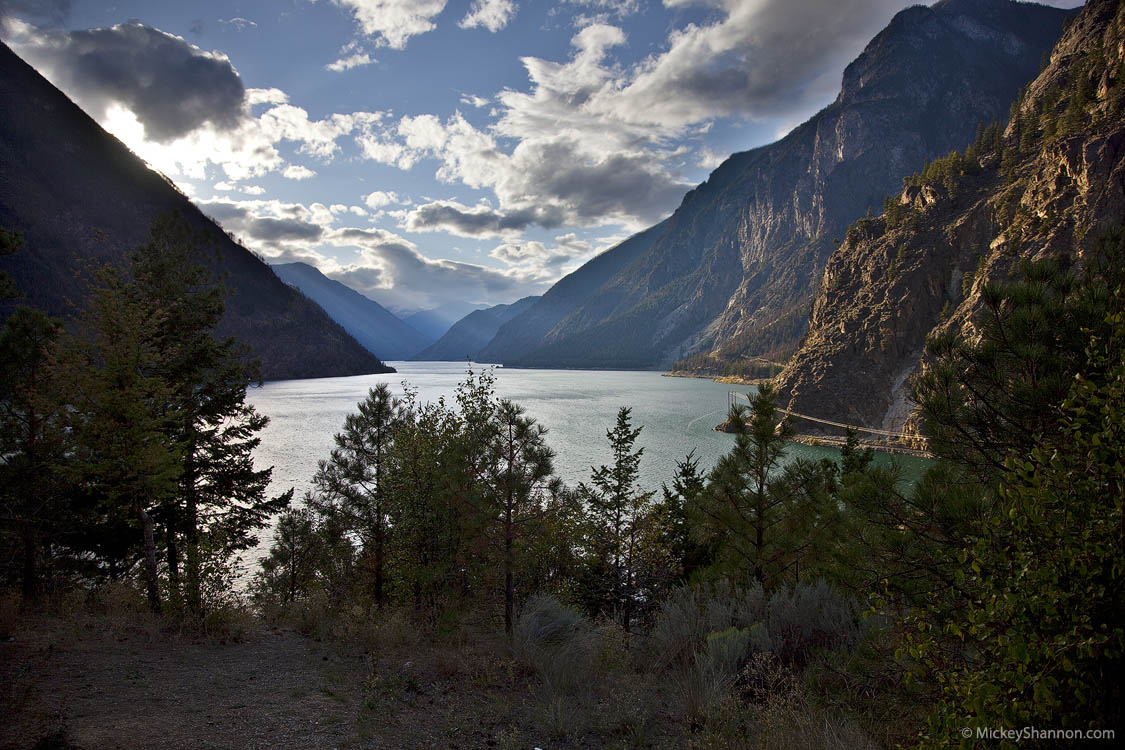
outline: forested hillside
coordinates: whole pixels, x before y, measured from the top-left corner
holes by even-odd
[[[235,242],[169,182],[153,171],[4,45],[0,44],[0,162],[0,226],[23,234],[23,251],[0,260],[0,266],[15,278],[25,297],[23,301],[60,316],[72,316],[84,303],[93,268],[106,263],[123,266],[129,253],[145,242],[153,219],[177,211],[197,234],[207,253],[205,262],[221,276],[228,293],[226,311],[218,329],[219,335],[237,337],[261,360],[263,376],[274,379],[349,375],[389,371],[380,361],[364,349],[316,305],[280,281],[263,261]]]

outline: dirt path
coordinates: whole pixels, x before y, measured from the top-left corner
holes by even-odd
[[[26,627],[0,646],[0,748],[204,748],[463,747],[504,747],[514,738],[525,708],[502,671],[479,665],[471,669],[460,663],[442,664],[424,655],[416,661],[365,654],[361,648],[313,640],[292,631],[259,626],[239,642],[209,639],[192,640],[149,627],[88,621],[79,625],[53,620]]]

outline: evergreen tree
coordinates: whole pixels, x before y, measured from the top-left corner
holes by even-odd
[[[171,593],[182,597],[189,611],[199,615],[203,610],[203,579],[208,560],[223,565],[232,554],[257,544],[253,532],[265,526],[269,518],[288,505],[292,491],[271,499],[266,495],[272,470],[254,470],[252,454],[269,419],[244,402],[248,383],[256,374],[256,364],[243,362],[241,349],[232,338],[216,339],[215,330],[225,309],[224,291],[202,260],[201,241],[178,215],[165,215],[154,220],[147,243],[136,250],[131,257],[131,282],[122,290],[149,315],[152,323],[151,344],[155,359],[151,373],[167,386],[166,414],[172,417],[169,438],[183,449],[178,491],[158,509],[164,528]],[[184,552],[181,582],[181,548]]]
[[[506,633],[511,634],[514,621],[517,598],[524,598],[532,592],[530,584],[517,588],[517,575],[528,567],[524,564],[529,544],[541,531],[560,489],[560,482],[553,474],[553,452],[545,443],[546,429],[525,415],[523,408],[506,399],[501,399],[493,412],[487,458],[481,477],[485,512],[490,522],[486,531],[499,554],[504,594],[504,624]]]
[[[962,557],[956,572],[964,597],[955,618],[932,608],[921,613],[911,629],[910,650],[941,690],[941,702],[931,718],[927,746],[945,746],[958,727],[1045,725],[1070,728],[1120,727],[1125,668],[1125,544],[1123,540],[1125,489],[1125,317],[1119,309],[1106,317],[1108,336],[1090,338],[1088,363],[1071,388],[1056,429],[1042,436],[1027,454],[1011,454],[1002,484],[1000,508]]]
[[[367,398],[358,404],[357,411],[346,416],[343,431],[335,435],[336,446],[327,460],[321,460],[314,480],[319,493],[313,497],[313,507],[322,516],[336,517],[346,530],[359,538],[364,565],[370,573],[370,592],[377,607],[382,608],[387,600],[386,584],[388,554],[392,532],[389,484],[391,480],[390,457],[399,421],[397,411],[399,404],[384,382],[369,390]]]
[[[167,407],[173,394],[166,383],[154,374],[159,360],[153,342],[159,313],[137,305],[116,273],[102,272],[103,287],[94,291],[90,321],[93,327],[91,340],[77,342],[67,354],[66,379],[73,387],[69,394],[68,428],[75,440],[74,454],[66,469],[78,490],[94,501],[94,521],[88,530],[96,545],[105,545],[105,537],[113,537],[126,519],[132,518],[140,528],[140,544],[129,544],[121,558],[107,560],[112,573],[119,565],[130,570],[136,558],[130,550],[138,546],[142,549],[143,573],[149,605],[154,612],[162,611],[153,511],[175,494],[182,467],[183,446],[169,437],[178,415]]]
[[[652,568],[650,555],[654,551],[649,543],[658,532],[651,502],[655,493],[638,489],[639,467],[644,448],[633,449],[642,428],[633,429],[630,421],[631,409],[622,406],[617,415],[615,427],[606,433],[613,457],[613,464],[592,470],[590,485],[580,484],[579,493],[588,510],[590,547],[593,554],[595,570],[603,572],[596,609],[619,617],[625,631],[630,629]]]
[[[21,588],[25,603],[35,600],[41,592],[44,556],[51,543],[59,541],[59,533],[67,520],[65,487],[59,468],[66,458],[68,438],[65,428],[66,407],[60,392],[56,354],[61,325],[41,312],[20,306],[6,322],[0,335],[0,515],[6,557],[19,557]]]
[[[729,453],[720,458],[710,475],[707,489],[696,506],[699,534],[716,547],[715,573],[737,581],[750,576],[768,590],[786,579],[799,580],[826,562],[823,550],[837,516],[833,496],[836,480],[836,467],[832,463],[794,461],[783,467],[781,462],[793,430],[787,421],[780,421],[775,402],[775,392],[770,384],[763,384],[751,398],[750,409],[735,404],[729,415],[728,424],[735,433],[735,445]]]
[[[657,509],[659,514],[661,530],[660,546],[667,551],[673,566],[669,582],[687,583],[696,571],[708,565],[713,561],[714,551],[711,547],[700,542],[693,534],[692,508],[696,508],[706,488],[706,477],[699,469],[699,460],[692,450],[677,466],[671,488],[666,484],[662,485],[662,500]]]

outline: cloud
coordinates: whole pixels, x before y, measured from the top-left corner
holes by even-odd
[[[900,0],[664,0],[669,7],[705,5],[716,9],[721,17],[710,24],[689,24],[669,35],[666,49],[634,65],[626,79],[596,92],[589,105],[590,110],[624,122],[678,128],[728,115],[755,119],[791,115],[825,99],[837,90],[842,69],[896,12],[911,3]]]
[[[342,72],[354,68],[372,64],[377,61],[366,53],[356,53],[349,56],[338,59],[334,62],[325,66],[326,69],[333,72]]]
[[[333,218],[330,210],[319,203],[307,208],[301,204],[288,204],[273,200],[258,200],[236,201],[224,198],[215,200],[198,202],[200,210],[220,223],[223,228],[236,234],[249,246],[272,255],[284,247],[294,243],[307,245],[319,241],[330,228]]]
[[[386,230],[349,228],[335,231],[325,241],[331,244],[356,248],[360,255],[360,261],[323,272],[367,295],[392,302],[399,307],[422,309],[437,306],[452,299],[493,304],[544,291],[549,282],[547,278],[533,271],[511,269],[502,271],[480,265],[444,259],[434,260],[427,258],[408,240]]]
[[[496,32],[506,27],[515,14],[517,9],[513,0],[474,0],[469,12],[458,24],[461,29],[478,28],[484,28],[491,32]]]
[[[410,38],[430,31],[436,27],[433,21],[444,9],[447,0],[332,0],[335,4],[350,11],[363,34],[373,38],[377,46],[387,46],[393,49],[404,49]]]
[[[243,31],[249,28],[254,28],[258,26],[257,22],[241,17],[236,17],[229,19],[219,19],[219,23],[224,27],[230,28],[236,31]]]
[[[302,165],[290,165],[282,172],[282,176],[288,179],[295,180],[304,180],[315,176],[316,172]]]
[[[374,191],[364,197],[364,201],[367,206],[373,209],[379,209],[388,205],[399,204],[403,204],[407,202],[396,193],[392,191],[388,192],[382,191]]]
[[[0,0],[0,19],[11,18],[18,18],[38,24],[54,27],[60,26],[66,22],[70,15],[72,7],[72,0]]]
[[[440,230],[467,237],[499,236],[510,233],[517,233],[535,225],[551,228],[560,226],[563,222],[562,211],[556,208],[540,208],[530,207],[505,213],[496,211],[486,206],[467,207],[454,201],[437,201],[420,206],[407,213],[404,222],[405,229],[417,232],[436,231]]]
[[[207,124],[220,131],[233,131],[243,122],[245,95],[243,83],[226,56],[218,52],[205,52],[182,38],[135,22],[111,27],[69,32],[47,32],[25,35],[14,44],[19,54],[45,73],[61,88],[75,95],[84,109],[100,121],[113,104],[122,104],[132,112],[143,127],[145,137],[159,143],[167,143]]]
[[[460,103],[479,109],[486,107],[490,103],[489,99],[475,95],[463,94],[460,98]]]

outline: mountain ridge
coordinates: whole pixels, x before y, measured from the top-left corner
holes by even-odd
[[[0,267],[12,275],[26,297],[22,301],[61,317],[73,315],[81,305],[89,280],[81,275],[86,268],[106,264],[123,265],[129,253],[147,240],[149,225],[157,215],[178,212],[208,250],[206,261],[223,281],[227,292],[226,309],[215,335],[233,336],[248,346],[261,361],[264,378],[281,379],[367,374],[393,371],[359,345],[319,307],[280,281],[262,260],[233,241],[166,178],[150,168],[5,45],[0,47],[0,148],[0,225],[24,234],[23,250],[0,260]]]
[[[952,329],[972,336],[985,282],[1006,279],[1020,259],[1060,258],[1078,263],[1101,234],[1120,225],[1125,214],[1125,87],[1124,83],[1125,11],[1118,0],[1091,0],[1054,48],[1048,64],[1012,108],[1013,118],[990,145],[979,140],[970,153],[936,163],[907,184],[889,204],[893,212],[857,224],[826,265],[803,345],[778,377],[779,390],[792,410],[821,418],[897,431],[917,432],[919,428],[909,397],[909,376],[926,365],[924,344],[928,335]],[[1080,85],[1092,103],[1073,108]]]
[[[900,12],[844,71],[838,99],[777,142],[732,156],[687,195],[672,216],[593,259],[611,272],[581,268],[555,286],[583,277],[590,288],[572,296],[549,290],[535,306],[503,327],[481,355],[513,365],[654,368],[692,354],[708,353],[727,361],[754,356],[780,357],[792,353],[807,325],[809,309],[823,266],[847,225],[892,192],[905,175],[970,139],[977,123],[1000,117],[1020,86],[1035,76],[1041,57],[1057,38],[1067,11],[999,0],[948,0],[931,8],[918,5]]]
[[[383,360],[405,360],[434,341],[410,326],[378,303],[341,282],[329,278],[313,266],[302,262],[271,264],[272,271],[285,283],[294,286],[316,303],[367,350]]]

